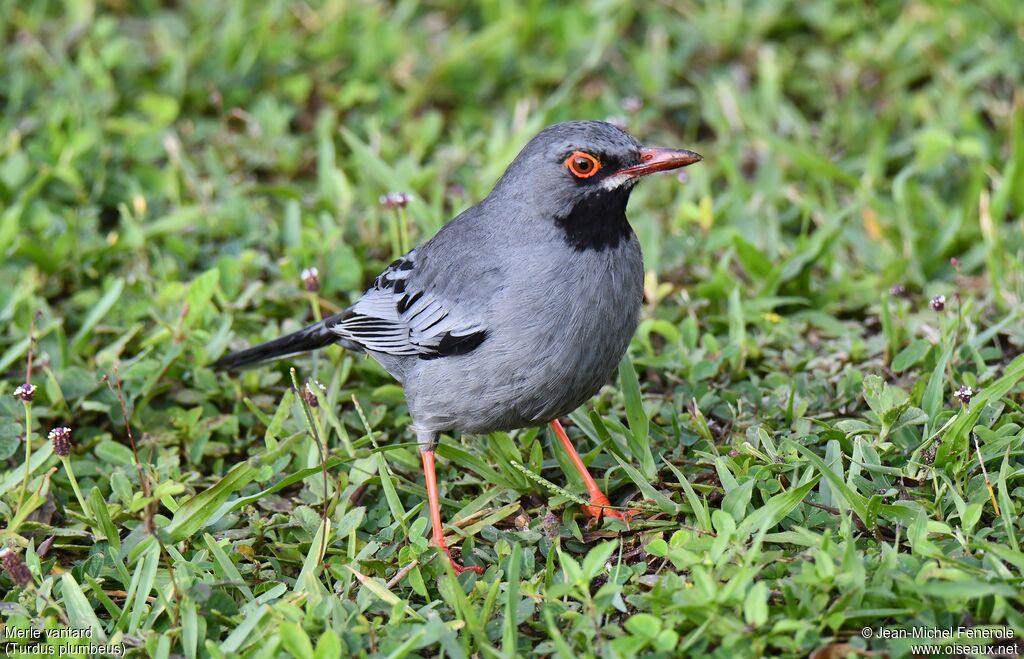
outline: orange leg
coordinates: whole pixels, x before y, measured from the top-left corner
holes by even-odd
[[[569,456],[579,474],[583,479],[590,497],[590,501],[596,506],[583,506],[584,515],[599,519],[602,515],[619,519],[629,523],[636,511],[622,511],[609,508],[602,508],[598,506],[611,506],[609,500],[599,487],[587,469],[580,456],[570,441],[559,420],[551,421],[550,426]]]
[[[420,454],[423,462],[430,515],[432,527],[432,538],[435,545],[446,554],[453,568],[457,575],[467,571],[472,571],[478,574],[483,574],[484,570],[479,566],[463,566],[452,558],[450,550],[445,541],[441,520],[437,482],[435,470],[435,450],[421,450]]]

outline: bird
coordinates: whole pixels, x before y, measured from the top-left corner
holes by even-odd
[[[337,344],[372,357],[402,385],[424,472],[433,543],[448,559],[457,575],[469,570],[482,574],[482,566],[463,566],[452,554],[443,534],[434,454],[442,432],[458,432],[470,435],[549,425],[587,487],[590,505],[582,510],[590,518],[615,517],[629,521],[629,513],[613,509],[569,439],[559,419],[584,404],[611,379],[640,321],[644,273],[641,248],[625,214],[633,186],[644,176],[697,163],[704,158],[691,150],[645,147],[626,131],[604,121],[584,120],[552,124],[529,140],[483,200],[459,214],[428,240],[392,262],[350,307],[296,332],[218,359],[215,368],[232,370]]]

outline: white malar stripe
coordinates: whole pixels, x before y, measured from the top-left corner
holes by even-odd
[[[614,175],[604,179],[600,185],[601,188],[608,191],[614,190],[626,183],[636,178],[627,174],[620,174],[618,175]]]

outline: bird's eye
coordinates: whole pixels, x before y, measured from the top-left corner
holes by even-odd
[[[601,166],[600,161],[594,156],[588,153],[580,151],[574,151],[563,163],[575,177],[583,179],[591,177],[598,172]]]

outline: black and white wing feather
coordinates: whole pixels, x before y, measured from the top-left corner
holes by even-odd
[[[467,353],[479,346],[486,338],[487,330],[480,322],[459,312],[416,277],[417,250],[413,250],[393,263],[375,279],[372,287],[334,324],[327,328],[342,339],[355,343],[371,352],[428,359]]]

